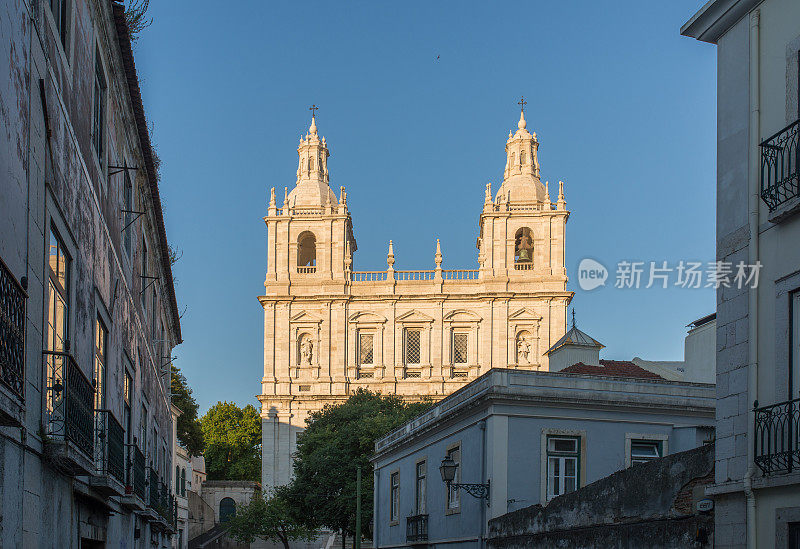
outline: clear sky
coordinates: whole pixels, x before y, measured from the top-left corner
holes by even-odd
[[[294,186],[298,137],[308,129],[311,103],[319,105],[317,123],[330,148],[331,187],[346,186],[357,240],[356,270],[385,269],[388,240],[393,239],[397,269],[433,269],[436,237],[441,239],[445,268],[477,268],[477,223],[487,181],[497,190],[505,163],[504,142],[519,118],[519,96],[526,97],[528,129],[539,133],[541,174],[554,185],[563,179],[570,217],[567,227],[567,266],[579,327],[606,345],[604,357],[618,359],[682,360],[685,324],[715,310],[714,289],[620,289],[613,287],[617,261],[714,261],[715,248],[715,48],[679,35],[679,27],[702,5],[703,0],[580,2],[294,2],[173,0],[151,2],[152,25],[143,31],[134,49],[145,105],[162,165],[161,189],[169,241],[184,252],[174,269],[185,342],[175,352],[203,411],[220,399],[255,404],[263,371],[262,311],[256,297],[262,293],[266,264],[266,212],[269,189]],[[577,286],[577,265],[588,256],[609,268],[607,285],[587,292]]]

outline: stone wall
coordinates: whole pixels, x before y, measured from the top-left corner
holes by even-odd
[[[697,513],[694,506],[699,499],[703,499],[705,486],[714,480],[714,445],[707,445],[696,449],[672,455],[618,472],[576,491],[554,499],[545,507],[536,505],[515,511],[490,520],[488,542],[490,547],[502,549],[568,547],[574,548],[649,547],[713,547],[714,521],[713,513]]]

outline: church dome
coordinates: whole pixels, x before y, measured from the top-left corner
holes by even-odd
[[[330,199],[330,205],[337,206],[338,202],[336,196],[325,181],[313,180],[306,180],[298,182],[297,186],[289,193],[288,198],[289,204],[294,208],[310,208],[325,207]]]

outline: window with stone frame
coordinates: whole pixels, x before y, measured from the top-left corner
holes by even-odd
[[[93,382],[95,390],[94,397],[94,404],[95,410],[105,409],[105,399],[106,395],[105,390],[107,355],[108,331],[100,316],[96,320],[95,341],[95,356],[93,374]]]
[[[651,461],[662,457],[662,445],[661,441],[653,440],[640,440],[632,439],[630,445],[630,462],[631,466]]]
[[[393,472],[390,476],[390,521],[395,522],[399,520],[399,472]]]
[[[466,365],[468,362],[468,352],[469,334],[466,332],[459,332],[457,331],[452,333],[452,363],[455,365]]]
[[[448,449],[446,456],[453,460],[456,464],[456,468],[453,480],[453,484],[457,484],[461,482],[461,465],[460,461],[461,457],[461,445]],[[450,483],[447,486],[447,495],[446,504],[447,510],[453,511],[460,509],[460,492],[459,488],[453,487]]]
[[[92,143],[96,153],[99,162],[103,166],[103,156],[105,151],[106,95],[107,83],[99,50],[96,46],[95,59],[94,93],[92,126]]]
[[[557,496],[574,491],[579,487],[580,455],[580,441],[579,437],[547,436],[547,501]]]
[[[404,345],[405,364],[410,365],[417,365],[421,364],[421,330],[409,328],[404,331],[405,340]]]
[[[359,332],[358,342],[359,340],[358,359],[358,364],[361,365],[370,366],[374,365],[374,333],[370,332]]]

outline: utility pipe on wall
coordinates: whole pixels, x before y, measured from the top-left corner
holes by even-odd
[[[760,203],[759,180],[760,106],[760,68],[759,63],[760,43],[760,10],[756,9],[750,13],[749,44],[749,95],[750,99],[749,142],[748,199],[749,221],[749,239],[748,252],[750,265],[756,265],[759,260],[759,211]],[[754,445],[755,429],[754,425],[755,414],[752,408],[748,413],[748,427],[747,438],[748,464],[744,479],[744,489],[746,505],[747,549],[757,549],[756,505],[756,498],[752,486],[752,480],[755,473],[755,450]],[[751,406],[758,398],[758,287],[750,287],[748,298],[748,402]]]

